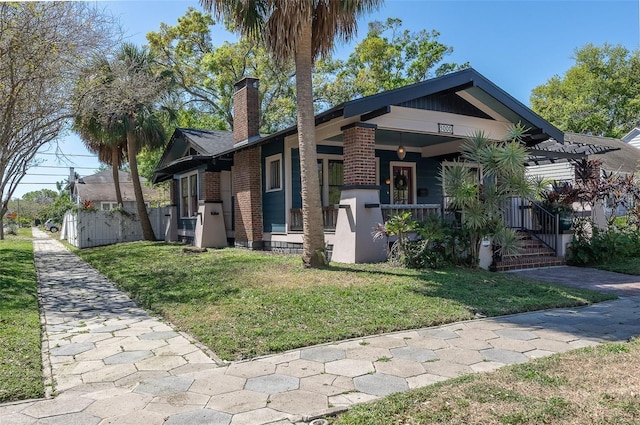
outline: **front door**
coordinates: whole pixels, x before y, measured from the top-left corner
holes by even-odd
[[[391,183],[392,193],[392,204],[413,204],[414,202],[413,195],[414,197],[413,167],[404,165],[400,166],[394,164],[392,167],[392,179]]]

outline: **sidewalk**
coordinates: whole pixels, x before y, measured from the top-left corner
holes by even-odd
[[[0,424],[122,425],[231,424],[302,424],[322,415],[396,392],[430,384],[464,374],[489,371],[503,366],[606,341],[625,340],[640,333],[640,297],[632,296],[587,307],[551,310],[457,323],[445,326],[374,336],[301,349],[248,361],[225,364],[201,348],[197,343],[141,309],[100,274],[47,235],[34,229],[34,248],[45,334],[43,351],[54,382],[55,398],[0,405]]]

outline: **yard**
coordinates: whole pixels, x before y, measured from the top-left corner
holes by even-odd
[[[332,425],[440,424],[444,425],[463,424],[473,425],[558,424],[572,425],[593,424],[631,425],[640,423],[640,379],[636,373],[629,373],[640,369],[640,340],[636,339],[628,343],[611,343],[535,360],[529,363],[504,368],[489,374],[468,375],[438,384],[389,396],[382,400],[357,406],[351,411],[332,420]]]
[[[225,360],[236,360],[331,341],[392,331],[424,327],[484,316],[493,316],[554,307],[581,305],[612,298],[599,293],[551,285],[523,279],[513,275],[491,273],[477,270],[453,269],[438,271],[418,271],[392,267],[386,264],[364,265],[345,265],[335,263],[323,270],[309,270],[302,267],[299,257],[232,249],[216,250],[198,254],[184,253],[181,246],[161,243],[135,242],[76,251],[82,257],[128,292],[140,305],[160,314],[181,329],[191,334]]]
[[[44,396],[40,345],[41,339],[36,280],[32,244],[30,240],[31,233],[30,229],[20,229],[18,236],[6,235],[6,239],[0,243],[0,402],[5,402]]]

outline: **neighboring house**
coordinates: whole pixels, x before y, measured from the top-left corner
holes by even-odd
[[[566,132],[563,146],[551,141],[543,142],[533,148],[548,149],[558,154],[556,158],[542,158],[537,162],[535,157],[530,159],[527,169],[528,175],[543,177],[550,180],[574,182],[575,178],[574,164],[566,159],[577,159],[581,156],[590,159],[598,159],[602,162],[601,171],[626,174],[634,174],[638,169],[640,158],[640,150],[633,147],[619,139]]]
[[[632,130],[626,135],[622,138],[622,141],[629,144],[629,145],[634,147],[640,149],[640,127],[637,127]]]
[[[111,210],[118,206],[117,205],[112,169],[106,169],[98,173],[77,179],[70,186],[72,200],[78,204],[82,204],[90,201],[97,210]],[[119,180],[123,201],[123,208],[128,210],[135,211],[136,206],[133,185],[130,174],[120,170],[119,173]],[[140,177],[145,203],[148,207],[168,203],[168,197],[164,190],[148,185],[144,177]]]
[[[530,147],[550,139],[564,144],[565,134],[474,70],[467,69],[420,83],[347,102],[316,116],[317,147],[326,243],[332,250],[332,259],[339,262],[367,262],[385,260],[384,242],[374,243],[371,234],[373,227],[394,211],[411,210],[416,218],[427,213],[441,211],[444,195],[439,177],[443,164],[459,157],[461,146],[466,137],[480,130],[492,139],[503,139],[510,124],[521,123],[530,130],[524,142]],[[176,129],[155,171],[153,182],[171,181],[172,215],[165,239],[190,241],[199,246],[226,246],[228,242],[237,246],[259,249],[298,252],[302,245],[301,193],[298,139],[296,126],[265,137],[259,134],[258,109],[258,80],[246,78],[237,84],[234,99],[234,132]],[[554,156],[554,152],[538,154]]]

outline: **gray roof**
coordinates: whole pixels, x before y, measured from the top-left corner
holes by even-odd
[[[526,165],[536,165],[557,162],[561,162],[581,158],[598,159],[602,161],[601,169],[611,172],[633,173],[637,170],[640,159],[640,150],[626,143],[619,139],[566,132],[564,145],[559,143],[553,139],[549,139],[533,146],[528,149],[530,155]]]
[[[74,184],[74,195],[79,196],[82,201],[103,202],[115,202],[116,200],[112,171],[111,169],[107,169],[95,174],[81,178]],[[120,188],[124,202],[135,202],[135,197],[132,180],[129,173],[119,170]],[[158,201],[166,198],[161,190],[157,189],[145,184],[147,180],[143,177],[140,177],[142,185],[143,195],[146,201]]]
[[[153,183],[157,183],[171,179],[172,174],[179,170],[191,168],[207,162],[212,158],[233,150],[234,146],[233,137],[233,133],[229,131],[176,128],[156,168],[153,178]]]
[[[229,131],[192,129],[177,128],[176,131],[179,131],[185,138],[189,142],[198,150],[200,155],[215,155],[229,150],[233,148],[233,133]]]
[[[619,139],[566,132],[565,135],[565,140],[571,143],[577,143],[611,149],[607,152],[590,154],[588,158],[596,158],[602,160],[602,169],[611,172],[633,173],[637,171],[640,159],[640,150],[626,143]]]

